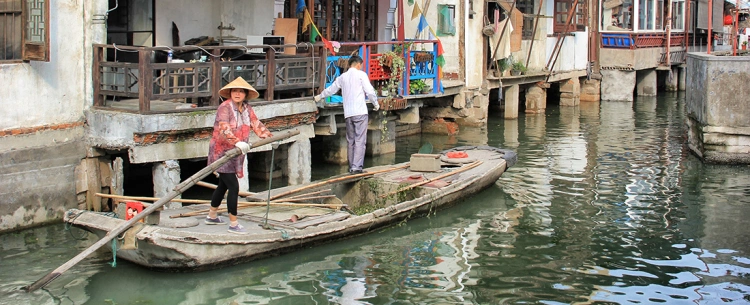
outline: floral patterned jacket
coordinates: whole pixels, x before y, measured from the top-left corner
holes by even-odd
[[[266,138],[272,136],[270,132],[258,118],[253,110],[247,101],[243,102],[244,109],[241,113],[237,108],[234,102],[231,99],[224,102],[218,107],[211,140],[209,145],[208,164],[210,164],[222,157],[226,151],[233,149],[236,142],[248,142],[250,130],[254,131],[260,138]],[[241,155],[232,159],[215,171],[219,173],[236,173],[239,178],[243,178],[244,156]]]

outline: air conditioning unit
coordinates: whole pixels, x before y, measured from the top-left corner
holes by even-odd
[[[247,35],[247,45],[251,46],[256,45],[284,45],[284,36],[263,36]],[[248,51],[250,53],[265,53],[262,48],[253,48]],[[284,53],[284,48],[276,48],[276,53]]]

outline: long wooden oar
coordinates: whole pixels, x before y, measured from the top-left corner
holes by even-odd
[[[413,184],[403,188],[384,195],[381,195],[380,198],[384,198],[416,187],[441,179],[463,172],[476,167],[483,163],[483,161],[476,161],[456,170],[440,175],[430,179]]]
[[[233,158],[241,154],[241,150],[237,147],[226,152],[225,155],[179,184],[171,191],[167,195],[132,218],[118,227],[108,232],[104,237],[82,252],[45,276],[28,286],[24,287],[24,291],[32,292],[45,286],[92,253],[125,231],[133,225],[177,196],[220,167]],[[252,147],[257,147],[285,139],[299,134],[299,130],[294,130],[252,143]]]
[[[272,200],[276,199],[293,194],[309,189],[321,186],[351,179],[355,179],[392,171],[405,168],[409,166],[408,162],[407,164],[401,166],[370,172],[365,172],[360,174],[348,175],[343,176],[322,181],[305,186],[272,196],[270,199]]]

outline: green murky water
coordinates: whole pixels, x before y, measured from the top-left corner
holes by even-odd
[[[111,252],[101,251],[75,267],[41,291],[27,294],[18,290],[73,257],[94,241],[74,239],[83,232],[56,225],[0,236],[0,304],[520,304],[750,304],[750,167],[705,165],[689,153],[685,145],[684,109],[679,96],[662,96],[658,98],[640,98],[634,103],[605,102],[565,108],[550,106],[544,116],[521,116],[518,120],[506,121],[493,113],[486,128],[465,128],[456,137],[432,136],[399,138],[397,154],[368,160],[370,165],[404,161],[428,140],[438,150],[460,145],[486,144],[517,150],[520,160],[494,186],[451,209],[386,230],[281,256],[209,272],[173,274],[149,271],[120,260],[113,269]],[[316,165],[314,176],[319,178],[346,171],[345,167]]]

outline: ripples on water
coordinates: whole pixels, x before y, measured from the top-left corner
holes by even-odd
[[[110,268],[111,254],[103,251],[75,267],[43,291],[29,295],[16,290],[62,264],[94,241],[77,241],[59,225],[0,236],[0,304],[530,304],[745,304],[750,303],[750,230],[746,224],[750,209],[750,167],[704,165],[686,150],[682,98],[640,98],[634,104],[606,102],[561,108],[552,105],[543,116],[523,116],[511,122],[493,116],[486,128],[464,128],[458,137],[432,136],[399,138],[397,155],[367,160],[373,164],[403,162],[425,142],[431,142],[437,150],[463,145],[486,144],[513,149],[519,153],[519,162],[492,187],[455,207],[402,226],[274,258],[209,272],[178,274],[152,272],[119,260],[117,268]],[[340,173],[343,169],[335,166],[314,169],[319,177]]]

